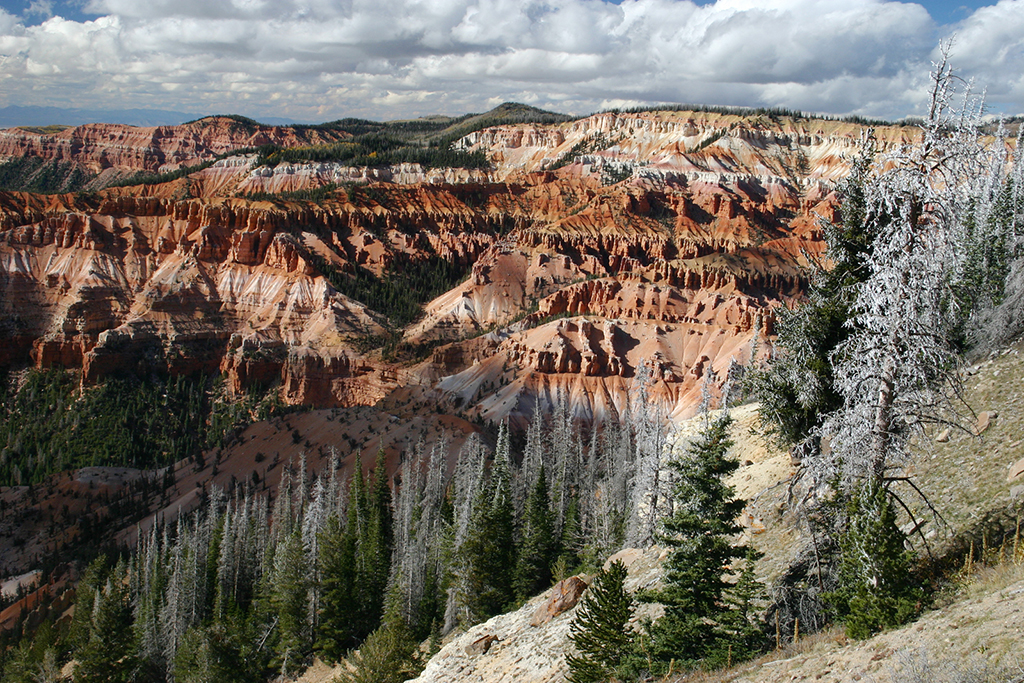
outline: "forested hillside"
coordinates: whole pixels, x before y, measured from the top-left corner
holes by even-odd
[[[447,475],[448,449],[443,439],[430,449],[421,444],[390,479],[382,455],[368,472],[359,463],[349,479],[338,478],[336,458],[324,472],[309,472],[303,456],[288,464],[274,499],[242,482],[232,491],[210,490],[201,509],[171,526],[156,524],[142,531],[139,545],[129,558],[97,558],[80,581],[74,619],[57,627],[49,656],[77,658],[81,680],[108,680],[113,670],[126,681],[137,677],[182,680],[260,680],[274,671],[299,672],[314,654],[333,663],[379,628],[388,602],[416,641],[476,623],[514,605],[583,566],[593,566],[619,546],[650,543],[656,515],[643,507],[665,438],[657,416],[644,411],[643,386],[631,426],[579,432],[565,407],[545,420],[539,412],[519,448],[513,447],[506,427],[501,428],[493,456],[473,437],[459,450],[453,473]],[[34,665],[47,648],[15,650],[8,671]],[[624,477],[636,464],[646,474]]]

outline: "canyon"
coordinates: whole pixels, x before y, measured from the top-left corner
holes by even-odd
[[[301,146],[344,140],[344,131],[263,127],[215,117],[176,127],[85,126],[48,133],[13,128],[0,134],[0,158],[31,155],[73,162],[98,174],[90,192],[55,195],[0,193],[0,366],[80,368],[85,385],[120,372],[222,373],[234,391],[272,385],[284,403],[322,408],[385,405],[395,412],[426,406],[473,420],[527,422],[536,407],[567,399],[579,419],[622,418],[639,371],[663,413],[677,421],[694,413],[706,376],[719,387],[733,363],[749,364],[752,354],[768,355],[779,310],[800,299],[810,261],[822,258],[821,220],[836,217],[835,185],[846,173],[866,128],[854,123],[773,115],[658,111],[600,114],[558,124],[503,124],[468,133],[453,147],[486,155],[487,169],[425,167],[414,163],[358,168],[335,162],[259,164],[255,145]],[[375,309],[366,291],[409,289],[411,275],[442,263],[449,267],[413,320]],[[217,158],[212,165],[161,183],[101,188],[101,178],[178,169]],[[890,126],[873,131],[878,149],[910,141],[915,129]],[[322,193],[315,201],[296,196],[311,189]]]
[[[199,165],[227,152],[270,144],[293,146],[323,144],[342,140],[351,136],[321,129],[266,126],[241,117],[208,117],[177,126],[138,127],[115,124],[89,124],[75,127],[13,128],[0,130],[0,158],[32,157],[47,162],[62,162],[83,173],[95,176],[89,187],[98,188],[140,173],[158,174]]]

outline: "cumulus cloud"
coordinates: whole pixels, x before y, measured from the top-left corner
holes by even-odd
[[[54,15],[53,6],[53,2],[49,0],[32,0],[24,13],[29,16],[40,16],[46,18],[52,17]]]
[[[952,47],[950,53],[952,64],[959,69],[962,76],[974,78],[976,87],[987,90],[987,100],[992,108],[1006,110],[1016,113],[1024,112],[1024,0],[1001,0],[997,5],[981,8],[958,25],[952,39]]]
[[[32,27],[0,9],[0,104],[49,104],[99,108],[145,107],[191,111],[225,111],[313,120],[353,115],[380,118],[483,110],[503,100],[517,100],[562,111],[585,113],[616,103],[689,102],[788,107],[833,113],[894,117],[916,112],[940,29],[921,5],[879,0],[722,0],[702,6],[686,0],[625,0],[618,5],[598,0],[151,0],[90,0],[84,9],[96,18],[79,22],[55,16]],[[953,61],[985,83],[1009,111],[1024,111],[1024,0],[1005,0],[977,11],[959,24]]]

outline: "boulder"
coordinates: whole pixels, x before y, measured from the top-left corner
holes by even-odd
[[[1019,501],[1024,500],[1024,485],[1018,485],[1011,488],[1010,493],[1010,497],[1012,501]]]
[[[945,443],[949,442],[951,434],[951,428],[946,428],[936,437],[935,441],[939,443]]]
[[[642,550],[635,548],[626,548],[616,553],[609,557],[604,566],[605,571],[609,568],[612,563],[619,561],[627,568],[644,554]]]
[[[997,411],[984,411],[978,414],[975,429],[975,434],[980,435],[986,431],[994,422],[998,416]]]
[[[589,585],[580,576],[573,576],[558,582],[554,587],[548,600],[537,609],[530,624],[536,627],[547,623],[557,616],[573,608],[577,603],[580,597]]]
[[[494,642],[499,642],[500,640],[497,636],[490,634],[476,639],[470,644],[465,647],[466,654],[472,656],[486,654]]]
[[[1024,457],[1010,466],[1008,472],[1007,481],[1014,481],[1023,477],[1024,477]]]

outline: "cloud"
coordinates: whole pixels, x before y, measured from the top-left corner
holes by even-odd
[[[54,15],[53,6],[53,2],[49,0],[32,0],[29,5],[29,6],[24,12],[25,15],[30,16],[38,16],[46,18],[52,17]]]
[[[1024,0],[1002,0],[995,5],[981,8],[956,26],[950,56],[952,65],[958,69],[961,76],[974,79],[975,88],[987,90],[987,101],[995,108],[1007,108],[1014,113],[1024,112]]]
[[[85,8],[93,20],[75,21],[55,17],[30,27],[0,9],[0,104],[52,104],[99,108],[146,107],[192,111],[225,111],[313,120],[353,115],[386,118],[483,110],[503,100],[518,100],[562,111],[586,113],[616,102],[693,102],[801,108],[829,113],[895,117],[917,112],[939,28],[921,5],[877,0],[842,2],[830,0],[723,0],[701,6],[687,0],[624,0],[619,6],[602,0],[273,0],[90,0]],[[1024,110],[1021,45],[1024,35],[1024,0],[1005,0],[977,11],[959,24],[954,62],[987,84],[1009,110]]]

